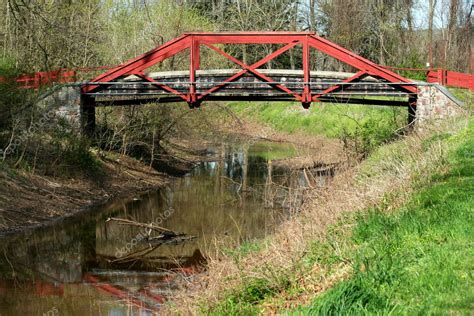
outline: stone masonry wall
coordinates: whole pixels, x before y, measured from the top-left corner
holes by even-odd
[[[459,101],[444,88],[436,85],[432,85],[428,86],[418,86],[419,90],[416,111],[416,124],[420,127],[429,122],[445,119],[445,118],[462,114],[464,111],[462,106],[462,102]]]
[[[61,87],[39,102],[39,106],[43,107],[49,117],[57,119],[63,119],[67,121],[73,130],[80,132],[81,126],[81,98],[80,87]]]

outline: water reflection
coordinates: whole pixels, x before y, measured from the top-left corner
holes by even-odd
[[[187,175],[174,181],[166,187],[131,200],[118,200],[85,214],[69,218],[54,226],[25,233],[2,239],[0,258],[0,315],[103,314],[108,315],[148,314],[156,310],[181,279],[199,271],[205,261],[205,255],[214,253],[217,245],[231,247],[244,241],[263,237],[274,229],[297,205],[301,204],[302,192],[310,185],[324,185],[325,174],[311,174],[311,179],[302,171],[291,171],[275,168],[271,160],[296,154],[295,148],[287,144],[256,143],[251,146],[224,144],[215,148],[217,160],[201,163]],[[141,257],[130,260],[117,260],[122,256],[148,246],[142,237],[145,231],[139,227],[120,225],[114,222],[105,222],[108,217],[125,218],[144,223],[152,222],[163,227],[198,237],[194,240],[178,244],[165,244]]]

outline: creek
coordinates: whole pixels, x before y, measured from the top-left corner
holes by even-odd
[[[65,218],[51,225],[2,238],[0,244],[0,315],[146,315],[158,310],[160,306],[173,292],[180,282],[192,281],[193,277],[205,269],[206,258],[226,249],[232,251],[258,240],[275,231],[280,223],[298,211],[308,186],[324,186],[329,175],[309,169],[310,180],[306,171],[275,167],[273,161],[309,153],[307,149],[298,148],[288,143],[275,143],[263,141],[250,141],[246,143],[218,145],[210,149],[213,154],[209,161],[201,162],[187,175],[173,180],[167,185],[155,191],[131,198],[114,200],[85,212]],[[133,220],[142,223],[152,223],[173,231],[186,234],[184,240],[161,244],[157,246],[150,241],[155,234],[144,228],[121,224],[116,221],[107,221],[109,217]]]

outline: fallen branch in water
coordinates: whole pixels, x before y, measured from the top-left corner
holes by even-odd
[[[132,251],[126,254],[107,261],[112,262],[122,262],[136,261],[141,259],[143,260],[145,256],[159,247],[164,244],[176,244],[195,239],[195,236],[188,236],[183,233],[177,233],[171,230],[158,226],[153,223],[142,223],[127,219],[117,218],[108,218],[105,222],[116,222],[120,225],[127,225],[146,229],[146,235],[138,240],[149,244],[147,247],[143,247],[138,250]],[[152,231],[158,232],[160,234],[156,236],[151,236]]]
[[[196,236],[187,236],[183,234],[178,235],[166,238],[161,238],[155,237],[148,241],[150,242],[148,246],[132,252],[120,257],[116,257],[111,260],[108,259],[106,260],[112,263],[123,263],[133,261],[139,261],[137,260],[147,261],[147,255],[152,252],[158,248],[162,245],[167,244],[176,244],[196,239]],[[152,241],[156,243],[152,247],[151,243]]]
[[[113,221],[117,222],[121,225],[127,225],[145,228],[157,231],[161,233],[168,233],[168,235],[180,235],[168,229],[158,226],[153,223],[142,223],[126,219],[116,218],[108,218],[105,222]]]

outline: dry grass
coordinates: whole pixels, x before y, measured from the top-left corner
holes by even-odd
[[[412,192],[414,183],[429,180],[425,176],[443,167],[447,151],[442,142],[432,136],[455,133],[462,128],[464,120],[457,119],[419,133],[415,133],[398,141],[380,148],[367,161],[345,170],[341,170],[324,190],[314,190],[308,198],[299,215],[282,224],[278,232],[262,241],[260,250],[237,259],[222,253],[214,254],[209,258],[207,272],[197,277],[194,282],[183,287],[170,301],[163,312],[174,314],[199,314],[199,305],[214,306],[229,294],[229,290],[242,288],[249,279],[264,279],[269,285],[278,284],[283,278],[293,284],[297,284],[303,290],[298,293],[289,294],[282,291],[275,302],[262,305],[262,313],[273,313],[277,309],[307,302],[309,298],[326,289],[339,280],[350,275],[350,264],[341,264],[328,270],[316,261],[309,272],[301,267],[300,262],[316,240],[324,240],[328,226],[339,222],[338,228],[343,234],[348,232],[347,226],[350,222],[345,223],[341,215],[350,212],[355,212],[382,203],[387,196],[391,197],[390,205],[393,209],[404,203]],[[336,243],[332,245],[336,256],[345,245]]]

